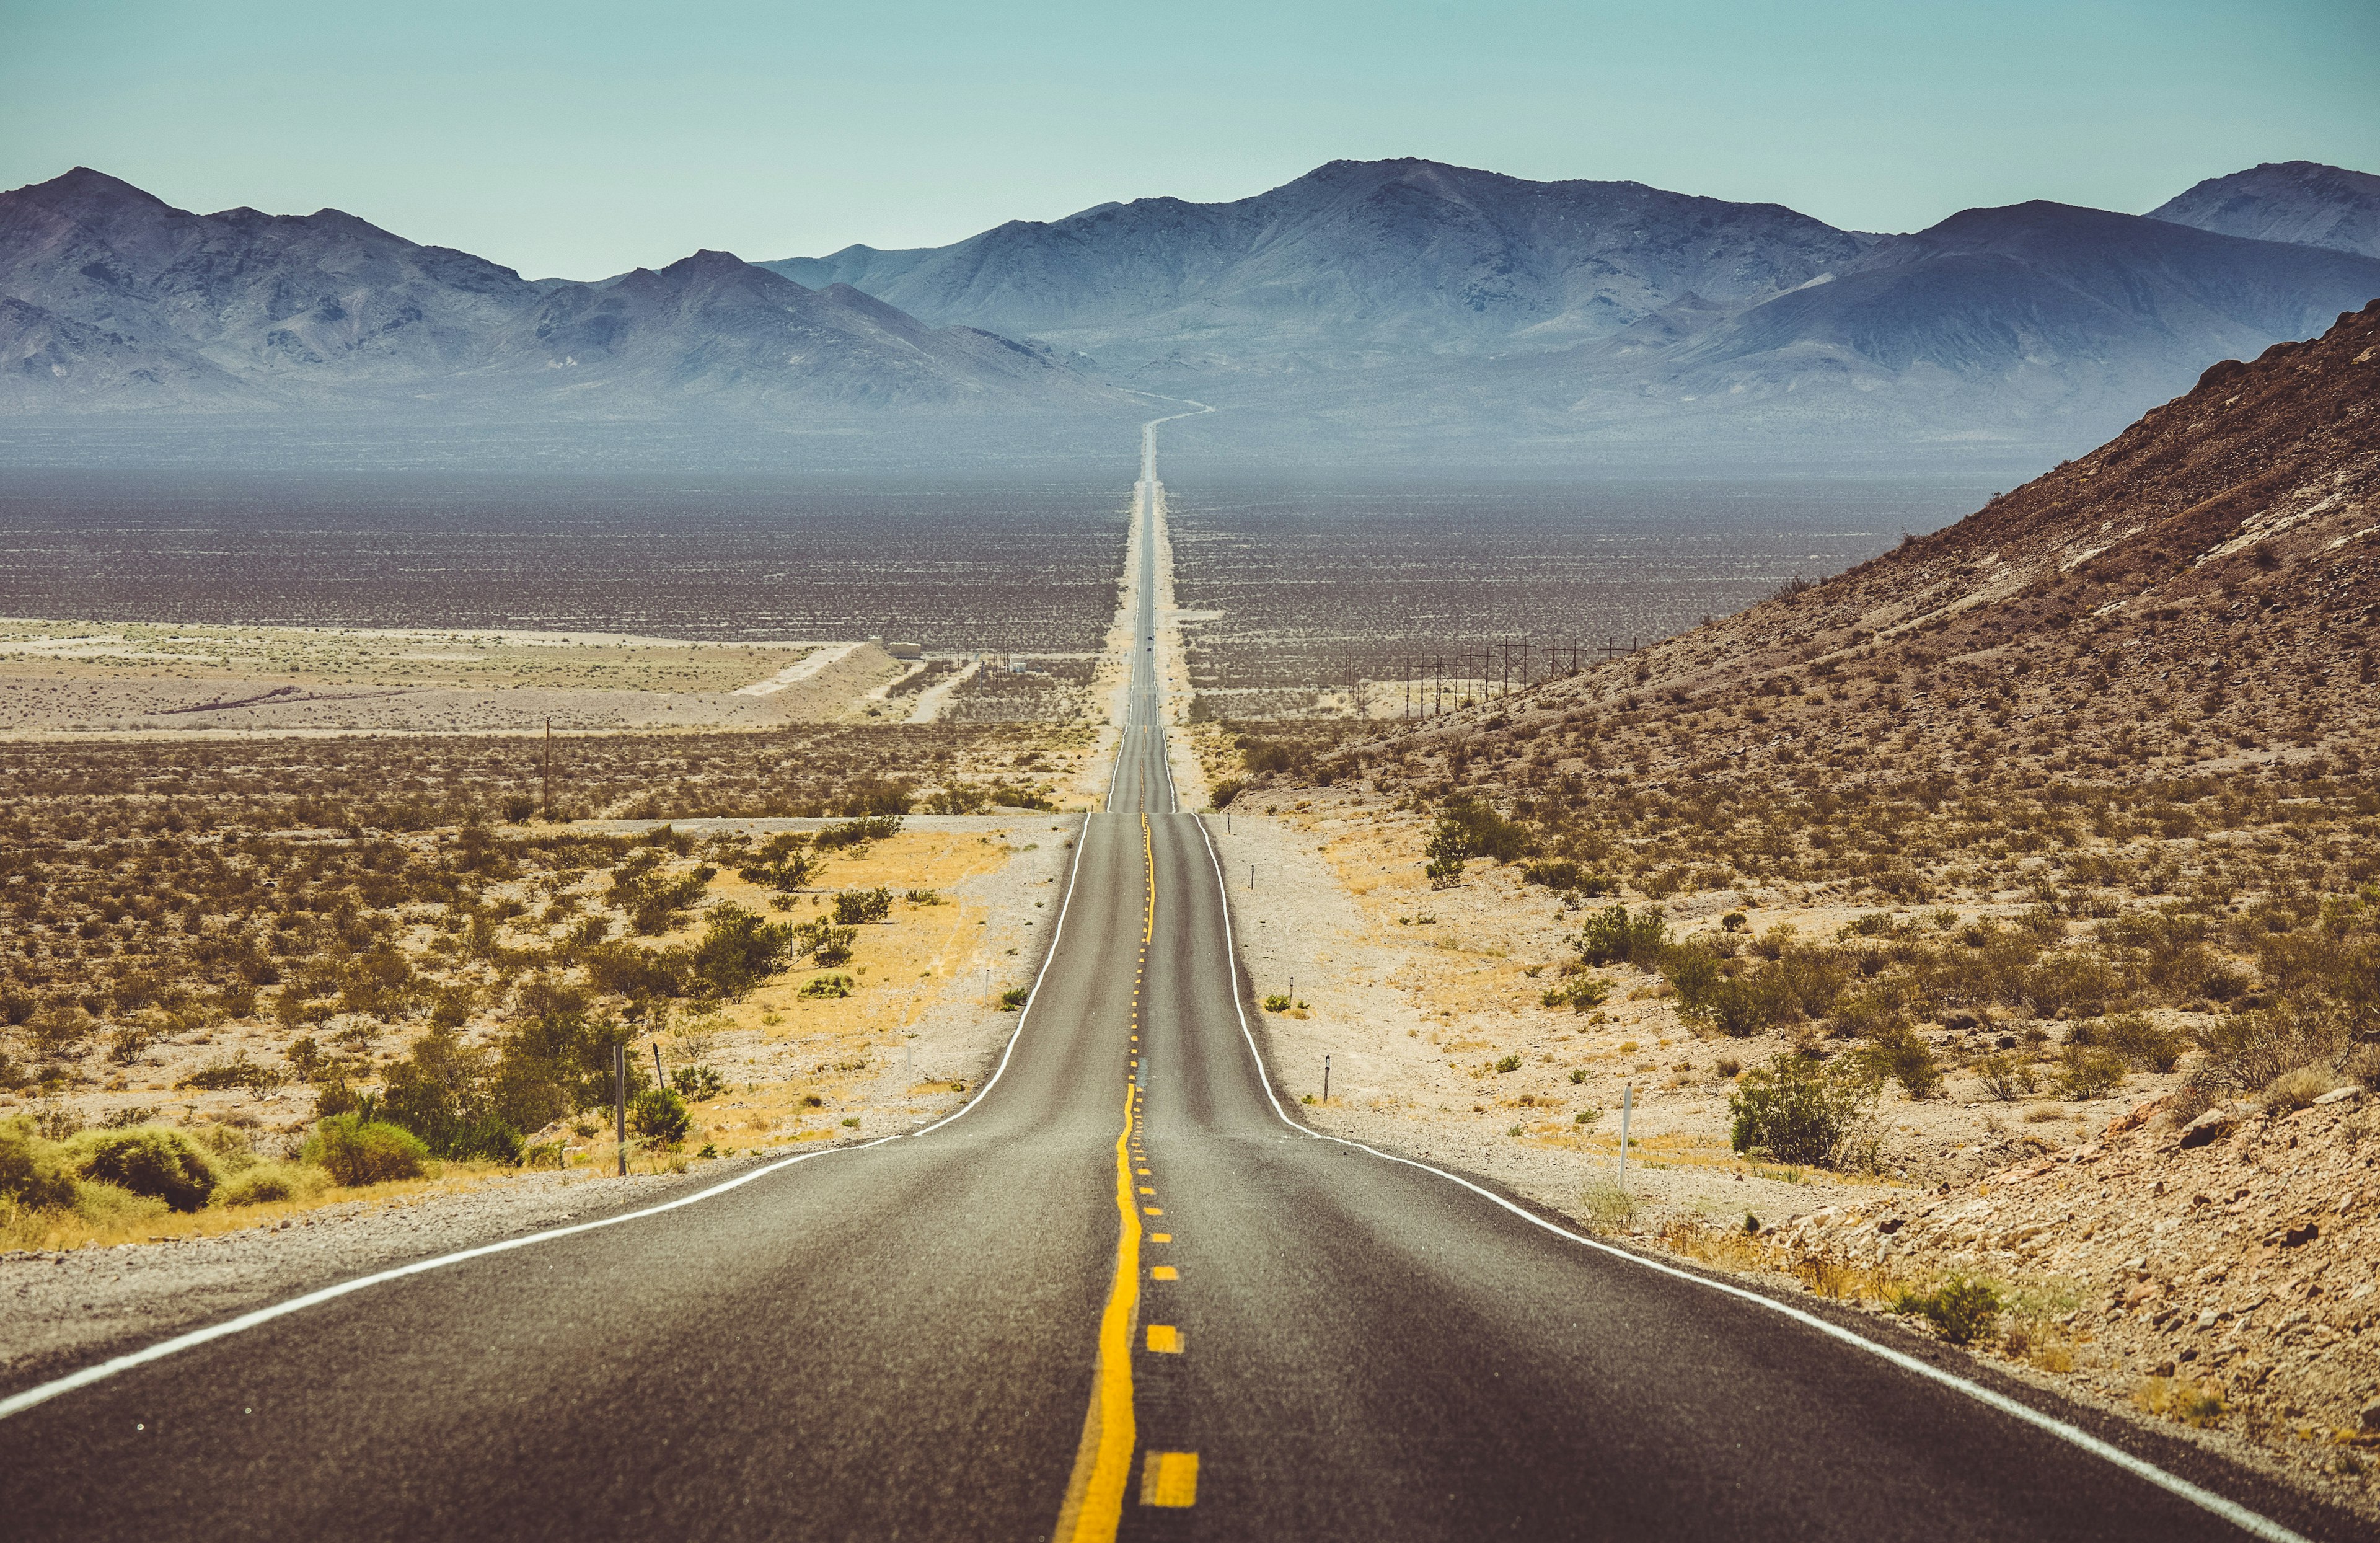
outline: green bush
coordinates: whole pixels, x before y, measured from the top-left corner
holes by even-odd
[[[1791,1164],[1830,1166],[1856,1112],[1859,1092],[1852,1080],[1830,1075],[1818,1064],[1789,1052],[1777,1055],[1767,1066],[1746,1072],[1730,1096],[1732,1148],[1740,1153],[1764,1152],[1776,1160]]]
[[[1508,1054],[1496,1062],[1494,1069],[1500,1075],[1519,1069],[1523,1058],[1517,1054]]]
[[[1226,808],[1246,786],[1242,779],[1227,777],[1214,784],[1210,790],[1211,807],[1218,811]]]
[[[430,1152],[420,1138],[400,1125],[347,1113],[321,1120],[303,1148],[302,1159],[324,1169],[338,1185],[350,1187],[419,1177],[428,1171]]]
[[[1568,1006],[1574,1012],[1583,1013],[1606,1002],[1612,989],[1610,981],[1597,978],[1580,976],[1541,993],[1541,1004],[1549,1007]]]
[[[878,814],[829,825],[817,833],[813,840],[814,848],[820,851],[831,851],[861,845],[896,834],[902,827],[901,811]]]
[[[672,1083],[679,1093],[687,1099],[698,1100],[718,1097],[723,1092],[726,1079],[715,1069],[706,1065],[691,1065],[679,1068],[672,1074]]]
[[[816,918],[794,925],[792,934],[793,953],[797,956],[808,956],[822,967],[832,967],[849,962],[856,929],[846,926],[840,927],[824,918]]]
[[[1902,1291],[1890,1304],[1893,1312],[1920,1316],[1933,1323],[1946,1340],[1954,1344],[1965,1345],[1985,1335],[1995,1324],[2002,1306],[1998,1291],[1988,1283],[1955,1276],[1931,1292]]]
[[[797,930],[792,923],[770,923],[760,916],[727,903],[710,912],[705,936],[693,951],[693,974],[711,994],[731,999],[742,997],[771,975],[784,968],[794,952]]]
[[[2035,1092],[2037,1080],[2030,1065],[2018,1058],[1996,1052],[1985,1056],[1976,1065],[1976,1071],[1986,1090],[1994,1099],[2003,1101],[2013,1101]]]
[[[1888,1078],[1899,1082],[1911,1099],[1922,1100],[1939,1093],[1944,1076],[1928,1045],[1906,1025],[1895,1024],[1876,1038],[1860,1051],[1867,1075],[1877,1082]]]
[[[1623,1231],[1635,1220],[1642,1209],[1643,1202],[1609,1177],[1592,1180],[1582,1193],[1580,1206],[1583,1220],[1597,1233],[1612,1233]]]
[[[1458,873],[1462,861],[1475,857],[1486,857],[1500,863],[1508,863],[1525,856],[1534,841],[1527,826],[1503,818],[1487,804],[1469,798],[1456,798],[1442,807],[1425,854],[1434,861],[1453,863]]]
[[[2086,1100],[2106,1097],[2120,1087],[2129,1066],[2123,1057],[2104,1047],[2071,1041],[2061,1049],[2058,1076],[2058,1089],[2070,1100]]]
[[[851,977],[840,974],[829,974],[812,978],[798,990],[796,996],[806,999],[837,999],[848,997],[852,991]],[[1002,997],[1003,1007],[1009,1006],[1006,996]]]
[[[1657,906],[1633,917],[1624,905],[1614,905],[1588,917],[1573,942],[1583,960],[1589,965],[1632,964],[1651,969],[1660,964],[1669,945],[1668,926]]]
[[[164,1201],[176,1211],[194,1211],[205,1208],[219,1180],[202,1148],[183,1132],[164,1126],[137,1126],[125,1129],[82,1133],[67,1145],[70,1159],[84,1178]]]
[[[73,1205],[77,1193],[72,1171],[57,1146],[40,1137],[31,1117],[20,1115],[0,1121],[0,1197],[32,1209],[62,1209]]]
[[[691,1127],[691,1118],[684,1100],[673,1090],[656,1087],[639,1094],[628,1112],[628,1125],[640,1137],[672,1148],[683,1141]]]
[[[2143,1013],[2131,1013],[2107,1018],[2098,1034],[2099,1041],[2136,1070],[2161,1074],[2172,1071],[2186,1045],[2182,1036],[2175,1029],[2158,1027]]]
[[[1274,1013],[1286,1013],[1292,1005],[1291,998],[1284,994],[1275,993],[1265,996],[1262,1004],[1265,1011]]]
[[[307,1198],[319,1192],[329,1179],[322,1169],[297,1164],[264,1163],[252,1167],[225,1182],[215,1196],[220,1204],[230,1208]]]
[[[851,927],[883,922],[889,918],[892,896],[888,889],[880,887],[872,890],[846,890],[836,894],[834,905],[834,922],[841,926]]]

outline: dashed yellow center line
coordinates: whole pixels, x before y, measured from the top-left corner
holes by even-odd
[[[1184,1348],[1185,1337],[1177,1326],[1150,1324],[1147,1330],[1147,1345],[1151,1352],[1162,1354],[1182,1354]]]
[[[1148,1234],[1148,1241],[1157,1244],[1171,1244],[1173,1240],[1173,1235],[1169,1233],[1155,1233]]]
[[[1140,1496],[1142,1505],[1176,1508],[1195,1505],[1198,1460],[1197,1453],[1150,1451],[1145,1454]]]
[[[1179,1279],[1176,1267],[1164,1265],[1151,1267],[1150,1276],[1153,1281],[1173,1281]]]

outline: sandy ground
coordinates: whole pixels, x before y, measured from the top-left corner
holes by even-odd
[[[171,738],[211,734],[298,734],[316,732],[491,733],[565,730],[771,726],[778,723],[914,717],[914,709],[887,707],[884,695],[913,669],[869,643],[718,644],[605,634],[183,627],[79,622],[0,621],[0,738],[40,738],[96,734]]]

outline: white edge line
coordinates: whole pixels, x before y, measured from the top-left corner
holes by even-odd
[[[972,1111],[1005,1072],[1062,938],[1087,833],[1087,816],[1077,830],[1075,857],[1050,945],[1018,1022],[993,1074],[960,1109],[920,1130],[886,1136],[853,1146],[823,1148],[780,1159],[691,1195],[623,1214],[503,1240],[412,1262],[335,1283],[133,1351],[0,1399],[0,1420],[64,1394],[164,1358],[254,1328],[366,1288],[475,1259],[623,1223],[651,1218],[722,1195],[808,1160],[867,1150],[893,1141],[917,1138],[948,1124]]]
[[[1615,1258],[1764,1307],[1969,1397],[2069,1443],[2198,1506],[2253,1536],[2278,1543],[2310,1543],[2301,1534],[2022,1402],[1767,1295],[1657,1261],[1560,1226],[1463,1177],[1413,1159],[1382,1152],[1361,1142],[1320,1133],[1292,1119],[1281,1104],[1241,1004],[1228,894],[1215,845],[1204,818],[1195,817],[1208,849],[1222,905],[1234,1012],[1269,1102],[1284,1124],[1299,1134],[1367,1153],[1387,1162],[1415,1168],[1466,1189],[1525,1221],[1560,1238]]]
[[[1075,844],[1075,853],[1061,909],[1044,960],[1020,1013],[1019,1020],[990,1077],[982,1084],[975,1095],[953,1112],[909,1134],[909,1139],[923,1136],[953,1122],[974,1110],[1004,1073],[1024,1033],[1042,984],[1058,953],[1087,839],[1090,814],[1086,813],[1078,825]]]

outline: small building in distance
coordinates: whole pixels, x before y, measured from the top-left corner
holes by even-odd
[[[917,642],[888,641],[880,636],[871,636],[868,640],[897,660],[917,661],[924,657],[922,644]]]

